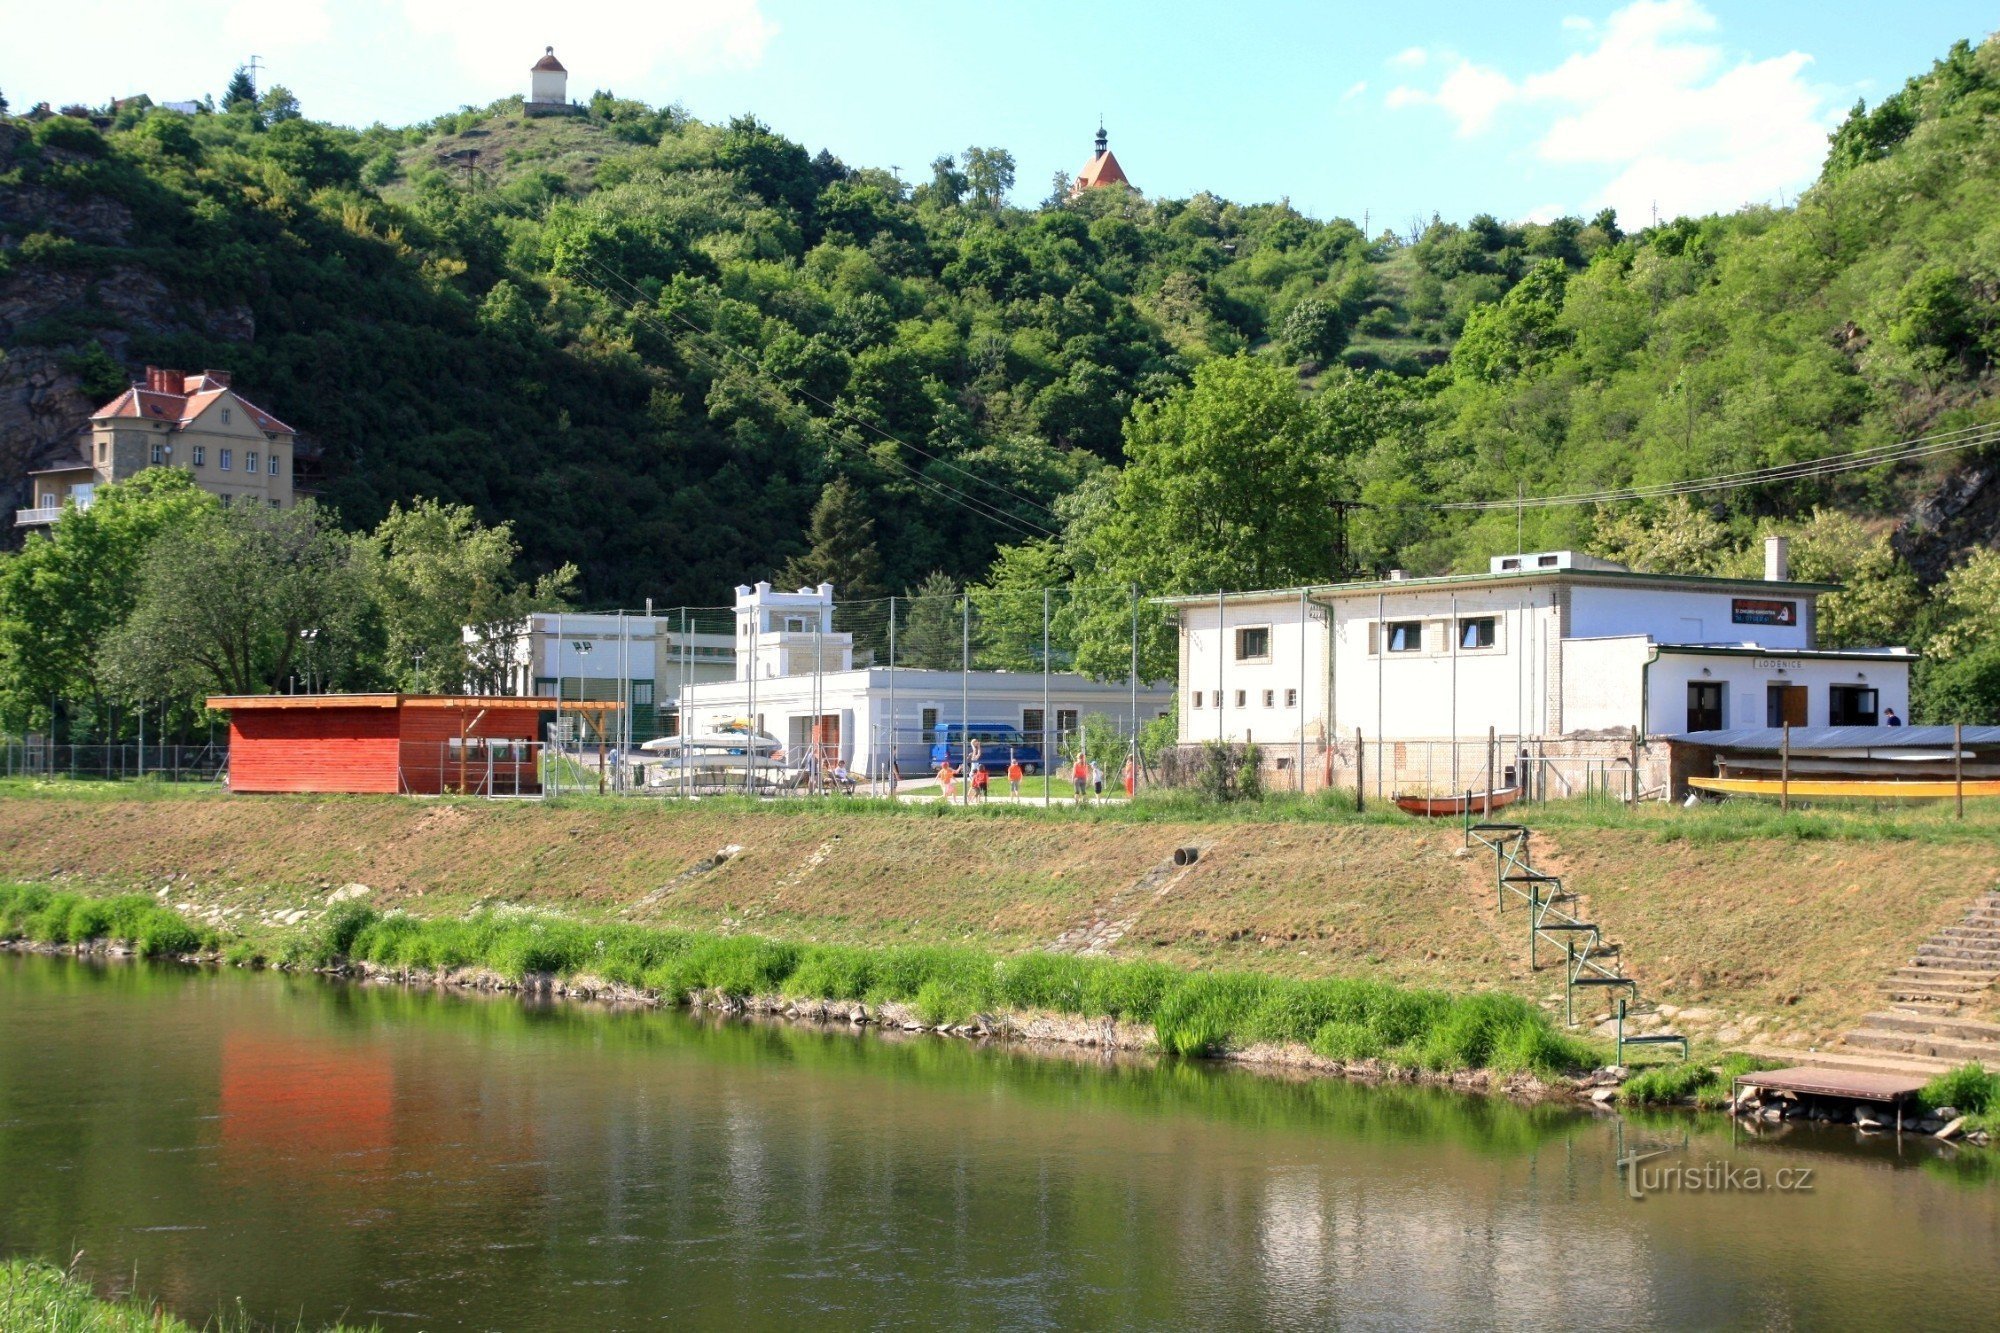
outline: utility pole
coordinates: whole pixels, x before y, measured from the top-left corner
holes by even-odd
[[[261,64],[261,57],[253,53],[245,67],[253,90],[253,94],[257,92],[257,75],[261,68],[268,68]]]

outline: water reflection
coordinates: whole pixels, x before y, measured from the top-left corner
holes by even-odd
[[[99,1276],[127,1274],[197,1317],[237,1294],[264,1316],[377,1318],[385,1327],[626,1328],[657,1324],[1075,1325],[1745,1323],[1984,1318],[1985,1297],[1964,1275],[1985,1271],[2000,1234],[1999,1189],[1966,1187],[1872,1146],[1857,1155],[1831,1133],[1736,1145],[1722,1128],[1694,1132],[1686,1159],[1782,1154],[1820,1163],[1821,1186],[1809,1197],[1624,1199],[1612,1167],[1618,1136],[1612,1120],[1422,1089],[1271,1079],[1202,1066],[973,1048],[968,1044],[420,994],[282,978],[0,957],[0,1249],[58,1255],[83,1247]],[[1679,1138],[1688,1121],[1635,1123],[1634,1133]]]

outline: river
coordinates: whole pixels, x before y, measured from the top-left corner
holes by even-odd
[[[1623,1118],[1411,1088],[1281,1079],[1206,1065],[1054,1055],[954,1041],[417,992],[268,974],[0,955],[0,1250],[80,1263],[100,1285],[130,1282],[195,1322],[237,1302],[258,1320],[375,1322],[386,1330],[824,1326],[1851,1326],[1988,1324],[2000,1234],[2000,1183],[1985,1152],[1856,1139],[1854,1130],[1795,1126],[1753,1141],[1716,1119]],[[1614,1163],[1624,1151],[1654,1151],[1651,1194],[1635,1201]],[[1692,1193],[1696,1168],[1717,1180],[1757,1169],[1766,1189]]]

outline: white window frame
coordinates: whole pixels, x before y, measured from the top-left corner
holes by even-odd
[[[1424,621],[1421,617],[1411,619],[1381,620],[1371,625],[1371,655],[1388,656],[1421,655],[1424,651]],[[1403,627],[1413,627],[1412,641],[1403,647],[1390,647],[1392,632]]]
[[[233,448],[219,448],[218,468],[222,471],[232,471],[233,457]]]
[[[204,445],[196,444],[191,447],[191,465],[197,467],[205,466],[206,458],[206,449]]]
[[[1262,706],[1267,709],[1275,707],[1275,689],[1264,689],[1262,692]]]
[[[275,477],[279,475],[280,463],[279,454],[273,450],[268,456],[268,475]]]
[[[258,473],[260,469],[259,453],[255,450],[246,450],[244,458],[244,471],[249,474],[254,475]]]

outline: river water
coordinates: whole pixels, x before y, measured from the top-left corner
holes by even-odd
[[[384,1329],[612,1329],[678,1326],[1576,1327],[1985,1325],[1993,1320],[2000,1189],[1988,1156],[1801,1127],[1753,1141],[1717,1121],[1601,1116],[1417,1089],[1280,1079],[1198,1065],[1053,1056],[946,1041],[415,992],[271,975],[0,955],[0,1252],[69,1259],[104,1286],[136,1285],[196,1322],[237,1302],[258,1320],[378,1322]],[[1767,1188],[1725,1193],[1667,1189],[1726,1169],[1759,1171]],[[1635,1202],[1614,1164],[1621,1151],[1652,1150],[1653,1193]],[[1811,1171],[1807,1189],[1772,1189],[1778,1171]]]

